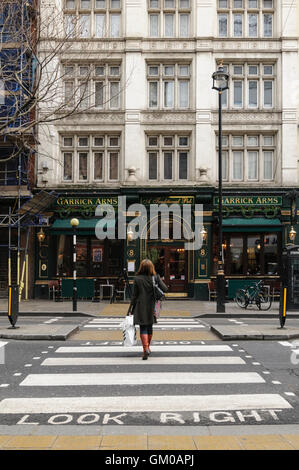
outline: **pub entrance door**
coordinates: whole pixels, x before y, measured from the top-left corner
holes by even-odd
[[[149,245],[148,248],[147,256],[154,263],[156,271],[168,287],[168,293],[183,293],[187,292],[187,268],[188,264],[187,253],[182,244],[172,244],[170,245]]]

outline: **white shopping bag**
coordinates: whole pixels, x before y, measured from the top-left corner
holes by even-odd
[[[125,347],[134,346],[137,344],[136,332],[136,328],[134,324],[134,316],[132,315],[127,315],[125,318],[124,322],[122,323],[123,335],[123,344]]]

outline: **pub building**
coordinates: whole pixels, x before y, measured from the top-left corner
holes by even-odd
[[[206,300],[211,299],[215,284],[218,250],[218,208],[217,187],[203,186],[196,188],[183,188],[179,192],[164,188],[159,190],[139,188],[126,188],[122,191],[111,190],[110,194],[97,192],[74,194],[68,192],[60,193],[55,203],[48,213],[50,223],[48,227],[44,227],[45,239],[36,244],[35,298],[48,298],[52,287],[59,283],[62,298],[72,298],[72,227],[70,222],[73,217],[80,219],[77,231],[77,276],[78,298],[93,299],[95,295],[96,283],[116,285],[126,268],[131,285],[141,260],[146,257],[152,259],[157,271],[169,287],[168,298],[185,298]],[[291,224],[298,233],[296,224],[297,208],[291,214],[290,201],[286,196],[288,189],[278,189],[264,193],[256,189],[237,189],[224,190],[222,203],[223,215],[223,246],[227,299],[233,299],[236,289],[262,278],[271,289],[278,289],[280,278],[281,255],[283,247],[290,242],[289,235]],[[129,208],[134,203],[143,204],[147,211],[147,224],[143,230],[149,231],[149,208],[151,204],[190,204],[192,213],[191,230],[195,229],[194,223],[196,204],[202,204],[203,224],[207,233],[200,249],[185,250],[186,239],[173,238],[175,224],[181,224],[182,232],[186,221],[174,215],[169,220],[168,237],[164,239],[160,218],[151,222],[158,225],[158,238],[153,239],[143,234],[142,238],[131,239],[128,235],[130,231],[130,222],[138,215]],[[106,228],[114,234],[113,238],[97,239],[95,232],[95,228],[99,218],[95,216],[95,209],[100,204],[111,204],[115,210],[115,224],[112,219]],[[127,237],[118,238],[117,212],[118,208],[118,196],[126,196],[126,211]],[[111,294],[108,289],[104,290],[104,298]]]

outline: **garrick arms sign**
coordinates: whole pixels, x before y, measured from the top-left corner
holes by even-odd
[[[243,196],[222,196],[222,209],[223,217],[227,217],[232,214],[241,213],[243,217],[248,218],[252,217],[257,213],[262,215],[267,218],[273,218],[277,216],[280,212],[282,204],[282,196],[262,196],[264,195],[257,196],[245,195]],[[215,196],[213,202],[215,211],[217,211],[219,198]]]
[[[118,205],[118,197],[74,197],[59,197],[56,202],[55,208],[55,212],[59,214],[61,218],[62,217],[68,217],[72,213],[78,213],[84,217],[89,217],[94,216],[95,210],[97,206],[104,204],[108,204],[114,206]]]
[[[281,206],[282,202],[282,196],[222,196],[222,205],[229,206],[248,206],[248,205],[252,206],[275,205]],[[214,201],[214,205],[218,205],[219,198],[215,196]]]

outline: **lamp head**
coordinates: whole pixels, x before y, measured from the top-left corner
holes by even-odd
[[[289,237],[292,242],[294,242],[296,236],[296,232],[294,228],[293,227],[292,225],[289,233]]]
[[[70,223],[73,228],[77,228],[75,227],[79,226],[79,220],[76,218],[72,218],[70,222]]]
[[[132,241],[134,236],[134,232],[133,232],[131,227],[129,227],[127,231],[127,237],[128,241]]]
[[[221,92],[229,88],[228,85],[228,81],[229,77],[228,73],[224,72],[224,70],[222,62],[220,62],[217,71],[212,74],[213,83],[213,87],[212,88],[217,90]]]
[[[40,244],[45,240],[45,235],[46,237],[45,232],[44,234],[42,227],[38,233],[37,232],[37,237]]]
[[[201,235],[203,241],[206,241],[207,235],[207,231],[206,231],[204,226],[203,226],[200,231],[200,235]]]

